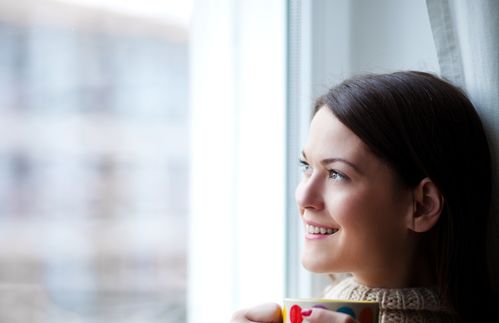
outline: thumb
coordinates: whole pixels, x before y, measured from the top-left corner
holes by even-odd
[[[302,311],[302,316],[310,323],[357,323],[357,321],[347,314],[332,311],[319,308],[311,308]]]

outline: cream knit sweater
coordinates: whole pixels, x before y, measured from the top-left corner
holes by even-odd
[[[326,291],[325,298],[332,299],[343,299],[359,301],[375,301],[380,303],[380,311],[379,322],[385,323],[390,322],[395,322],[399,323],[406,322],[457,322],[456,318],[438,295],[438,293],[433,288],[411,288],[397,289],[371,288],[358,283],[352,276],[344,279],[336,285],[329,287]]]

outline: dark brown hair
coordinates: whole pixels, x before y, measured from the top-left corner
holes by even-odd
[[[426,177],[430,178],[438,187],[444,198],[444,206],[438,223],[426,234],[431,243],[428,255],[439,291],[465,321],[471,321],[489,293],[486,251],[486,239],[487,223],[490,211],[491,187],[491,167],[489,147],[480,119],[472,104],[461,90],[441,79],[428,73],[410,71],[376,75],[367,75],[344,81],[317,100],[315,111],[326,105],[341,122],[357,135],[377,157],[383,160],[397,173],[404,184],[414,188]]]

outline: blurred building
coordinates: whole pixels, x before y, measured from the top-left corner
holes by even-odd
[[[163,21],[57,1],[0,1],[0,322],[56,323],[61,322],[185,322],[185,281],[189,159],[188,116],[188,30]]]

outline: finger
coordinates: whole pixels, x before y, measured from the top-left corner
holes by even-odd
[[[230,322],[233,323],[248,323],[252,322],[259,323],[282,323],[282,314],[280,306],[278,304],[270,303],[266,303],[248,309],[240,310],[234,313]]]
[[[309,309],[304,309],[302,312],[302,316],[310,323],[353,323],[358,322],[349,315],[342,313],[332,311],[318,308],[311,308]]]
[[[254,307],[249,309],[246,314],[246,318],[250,320],[255,322],[270,323],[282,323],[282,312],[281,308],[278,304],[272,303],[266,303]]]

